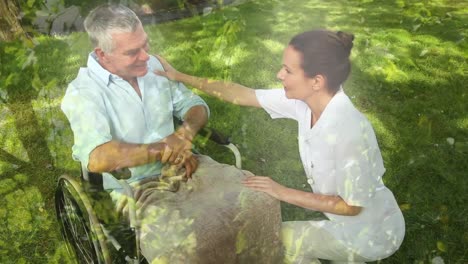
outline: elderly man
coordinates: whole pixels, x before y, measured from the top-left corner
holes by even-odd
[[[135,190],[142,232],[141,241],[142,252],[148,261],[165,261],[169,263],[218,263],[251,262],[252,258],[267,263],[278,259],[280,215],[278,203],[266,195],[243,188],[240,183],[245,173],[231,166],[220,164],[205,156],[196,157],[191,153],[192,141],[197,132],[207,121],[209,110],[204,101],[180,83],[155,75],[152,71],[164,69],[157,58],[148,54],[149,41],[140,21],[133,11],[121,5],[104,5],[96,8],[85,18],[85,28],[94,46],[94,51],[88,56],[87,68],[81,68],[75,80],[70,83],[62,102],[62,109],[70,122],[74,135],[73,158],[81,162],[87,171],[103,173],[103,184],[118,205],[122,204],[121,186],[111,173],[128,168],[132,174],[127,181]],[[178,192],[161,191],[159,177],[163,164],[174,164],[189,178],[195,176],[189,182],[181,184]],[[183,119],[183,124],[175,131],[172,116]]]
[[[85,27],[95,48],[88,58],[88,67],[81,69],[77,77],[69,86],[62,103],[62,109],[70,121],[75,137],[73,152],[74,157],[79,160],[92,172],[107,172],[129,167],[133,175],[130,181],[135,181],[148,176],[158,174],[161,168],[161,162],[184,163],[189,177],[197,166],[197,162],[190,152],[192,139],[200,128],[207,122],[208,108],[202,99],[191,92],[182,84],[169,81],[152,73],[153,70],[162,68],[157,59],[147,53],[149,48],[147,36],[139,20],[131,10],[121,7],[106,6],[95,10],[85,19]],[[183,125],[175,132],[173,124],[173,115],[184,120]],[[117,187],[109,175],[104,174],[104,184],[106,188]]]

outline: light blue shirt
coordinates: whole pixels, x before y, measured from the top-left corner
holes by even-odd
[[[98,62],[95,54],[91,53],[88,58],[87,68],[80,68],[77,78],[70,83],[63,99],[61,107],[68,119],[74,134],[73,157],[87,167],[89,162],[89,155],[96,147],[112,140],[122,141],[128,143],[150,143],[159,141],[174,132],[173,115],[182,120],[187,111],[193,106],[202,105],[209,111],[205,102],[198,96],[193,93],[182,84],[154,74],[155,69],[163,70],[162,64],[152,55],[148,62],[148,72],[145,76],[137,78],[142,97],[140,98],[133,88],[128,82],[104,69]],[[128,182],[136,181],[146,177],[160,174],[161,162],[129,168],[132,175]],[[104,188],[108,189],[120,187],[113,176],[108,173],[104,173]]]

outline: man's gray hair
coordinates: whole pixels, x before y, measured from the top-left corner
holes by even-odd
[[[105,52],[112,52],[114,45],[111,34],[118,32],[134,32],[141,23],[138,17],[132,10],[125,6],[122,5],[106,4],[97,7],[91,11],[84,21],[84,26],[94,47],[100,47]]]

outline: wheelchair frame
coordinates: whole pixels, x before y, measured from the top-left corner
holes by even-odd
[[[86,168],[82,168],[81,178],[64,175],[59,177],[55,193],[55,204],[57,220],[61,223],[61,232],[68,251],[80,263],[134,263],[148,263],[140,253],[139,242],[139,229],[136,223],[134,204],[130,206],[130,221],[120,218],[115,211],[109,194],[103,189],[102,174],[87,172]],[[241,169],[241,156],[236,146],[230,142],[230,139],[213,130],[206,128],[199,134],[217,143],[230,149],[234,154],[237,168]],[[125,180],[118,180],[127,191],[127,195],[131,195],[131,189]],[[119,243],[123,240],[134,240],[135,244],[131,246]],[[103,211],[104,215],[96,214],[96,207]]]

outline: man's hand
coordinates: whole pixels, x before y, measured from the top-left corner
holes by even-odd
[[[146,197],[152,193],[151,190],[165,190],[165,186],[161,185],[163,184],[160,180],[159,176],[151,176],[153,177],[148,177],[143,180],[136,183],[132,184],[134,197],[129,197],[123,194],[119,198],[116,204],[116,208],[117,212],[125,216],[128,216],[128,203],[129,199],[134,199],[135,203],[136,202],[142,203],[146,198]],[[196,156],[190,155],[190,157],[186,158],[184,162],[185,172],[187,178],[192,178],[192,174],[195,172],[198,166],[198,160]]]
[[[161,142],[165,143],[165,147],[162,154],[161,163],[165,163],[169,162],[170,164],[174,164],[176,165],[181,163],[185,163],[185,161],[193,155],[191,151],[192,147],[192,142],[183,135],[183,133],[175,132],[162,140]]]
[[[191,179],[192,178],[192,174],[195,172],[198,167],[198,160],[196,157],[196,156],[191,155],[190,158],[186,159],[184,166],[186,170],[186,176]]]

